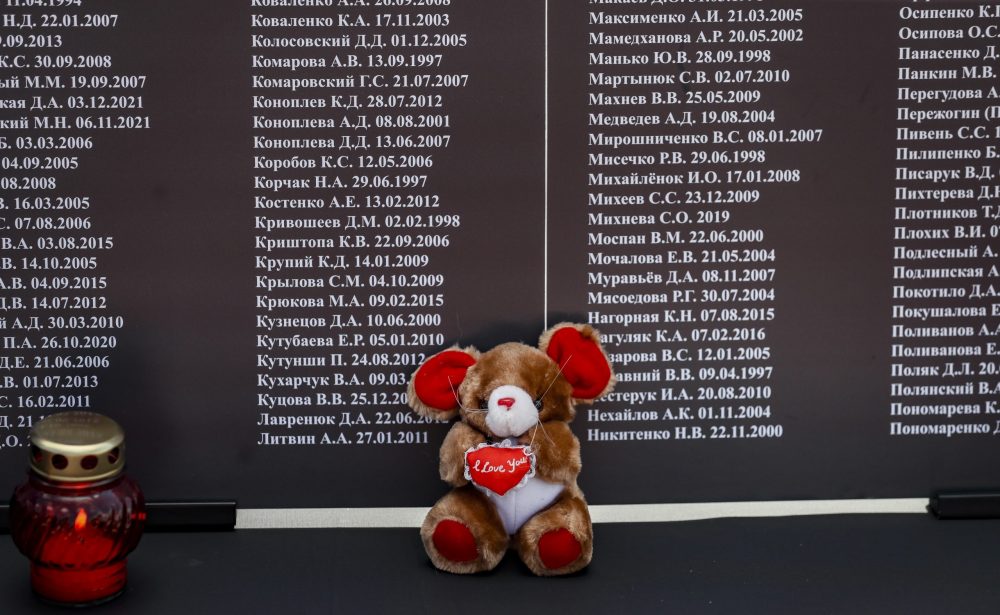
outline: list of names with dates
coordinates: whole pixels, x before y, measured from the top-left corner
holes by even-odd
[[[594,504],[925,496],[937,489],[989,488],[1000,446],[1000,5],[989,1],[669,0],[181,0],[154,7],[116,0],[3,0],[0,6],[0,458],[11,486],[26,466],[31,425],[66,409],[98,411],[118,419],[129,433],[130,467],[152,498],[228,496],[249,507],[429,505],[442,491],[435,460],[448,425],[422,419],[406,406],[406,382],[425,358],[450,345],[488,347],[511,340],[533,344],[545,327],[568,319],[599,328],[619,381],[612,393],[579,411],[572,426],[582,445],[581,486]]]

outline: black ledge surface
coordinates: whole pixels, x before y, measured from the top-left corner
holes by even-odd
[[[0,537],[0,611],[6,615],[25,613],[165,614],[192,613],[505,613],[594,613],[859,614],[929,613],[992,614],[1000,613],[1000,520],[938,521],[927,515],[854,515],[764,519],[737,519],[665,524],[612,524],[595,526],[595,560],[588,570],[571,578],[534,578],[511,553],[493,573],[463,578],[434,570],[424,554],[415,529],[251,530],[223,533],[147,534],[130,560],[130,584],[125,594],[112,603],[78,612],[37,603],[28,586],[28,566],[7,537]]]

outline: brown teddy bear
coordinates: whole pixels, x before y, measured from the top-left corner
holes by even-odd
[[[537,575],[564,575],[585,568],[592,558],[592,530],[588,507],[576,481],[581,468],[579,442],[569,427],[577,403],[589,403],[610,391],[616,381],[596,330],[586,325],[562,323],[543,333],[537,349],[521,343],[507,343],[481,353],[474,348],[452,348],[429,357],[415,372],[408,386],[408,404],[422,416],[442,420],[459,417],[446,436],[440,450],[440,476],[454,488],[433,506],[422,525],[421,535],[427,553],[436,568],[455,573],[473,573],[493,569],[512,543],[524,563]]]

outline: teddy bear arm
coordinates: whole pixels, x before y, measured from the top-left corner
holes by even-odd
[[[464,474],[465,458],[465,452],[470,448],[485,441],[484,435],[462,422],[458,422],[453,425],[446,436],[440,450],[440,463],[439,470],[441,479],[450,485],[457,487],[467,484]]]
[[[548,421],[540,424],[533,429],[538,432],[527,434],[537,457],[536,473],[541,478],[550,482],[569,483],[574,482],[581,469],[580,445],[578,440],[571,430],[568,424],[562,421]]]

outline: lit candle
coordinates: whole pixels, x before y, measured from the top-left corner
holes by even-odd
[[[84,412],[67,412],[49,416],[35,425],[31,432],[31,458],[27,481],[16,489],[11,502],[10,517],[11,533],[19,550],[31,560],[31,588],[44,600],[61,604],[84,605],[104,602],[121,594],[126,584],[126,557],[135,547],[140,539],[145,519],[144,499],[138,485],[124,474],[124,433],[116,422],[99,414]]]

